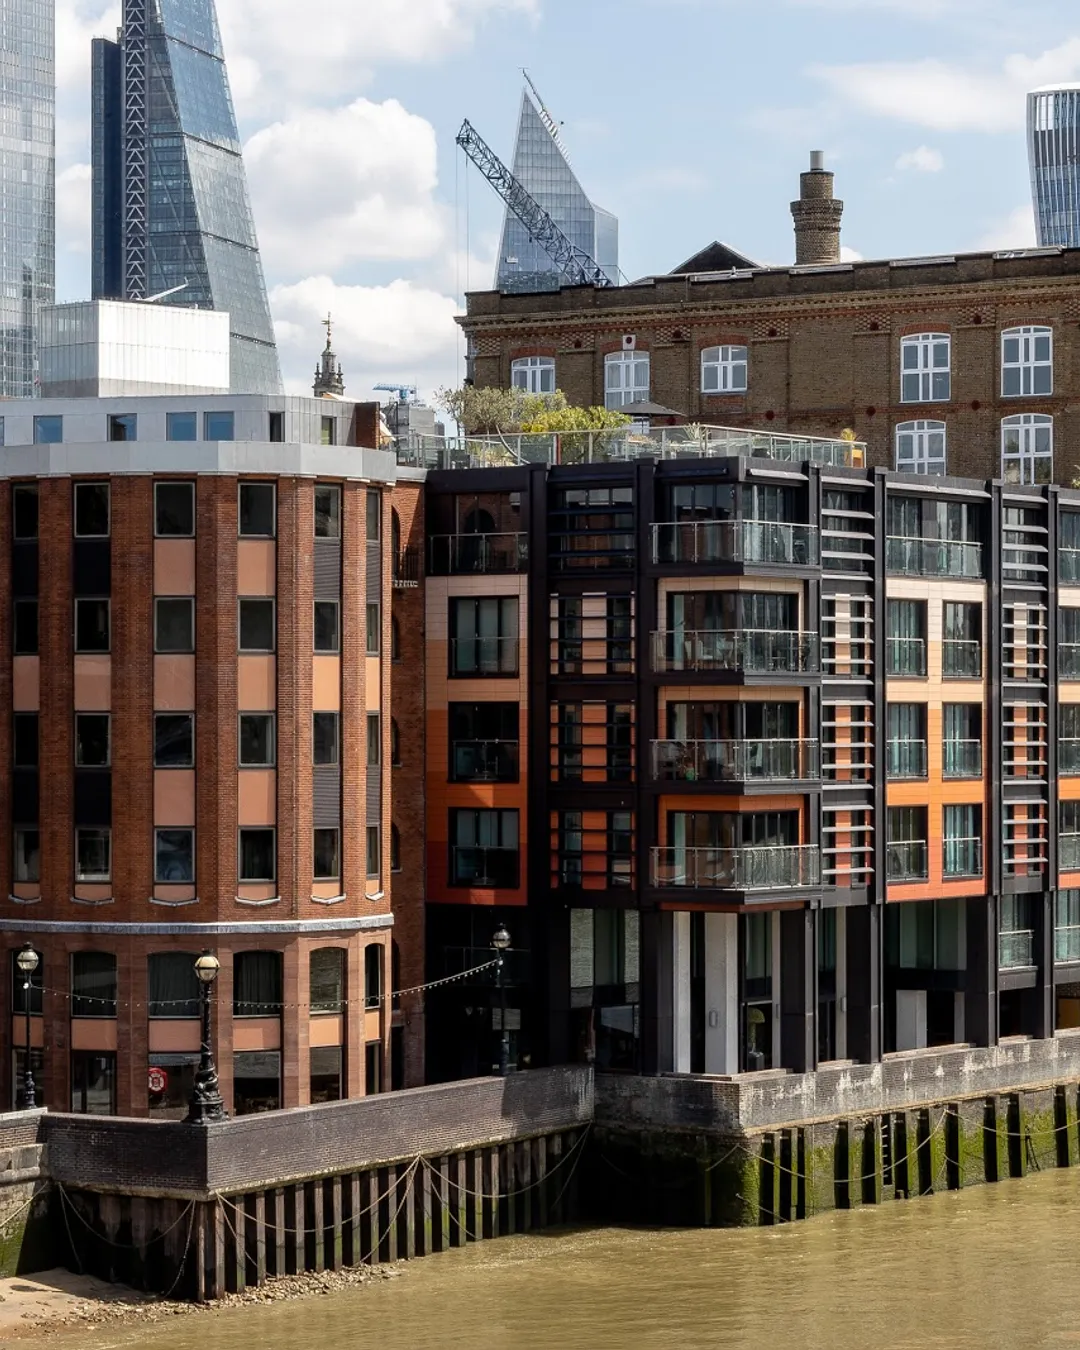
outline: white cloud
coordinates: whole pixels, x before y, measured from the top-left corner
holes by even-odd
[[[436,202],[436,142],[434,129],[424,118],[408,113],[395,99],[379,104],[362,98],[336,109],[310,109],[255,133],[244,149],[260,243],[269,271],[292,276],[309,269],[333,271],[353,261],[427,258],[441,248],[446,232],[445,209]]]
[[[79,254],[88,254],[90,250],[91,212],[91,165],[76,162],[57,174],[55,187],[56,195],[56,225],[58,249]]]
[[[1026,91],[1043,84],[1080,77],[1080,36],[1033,57],[1018,53],[1008,56],[997,70],[972,70],[933,58],[910,62],[871,62],[840,66],[813,66],[809,72],[826,84],[838,96],[876,115],[947,132],[968,131],[993,132],[1014,131],[1024,123]]]
[[[310,392],[312,371],[324,336],[318,324],[328,311],[334,316],[334,347],[343,365],[348,395],[365,400],[375,383],[401,381],[416,385],[429,396],[436,387],[458,383],[458,360],[461,344],[454,316],[459,308],[452,297],[401,279],[384,286],[341,285],[325,274],[272,288],[270,298],[287,387],[293,392]]]
[[[841,262],[856,262],[864,260],[864,255],[852,248],[842,244],[840,251],[840,258]]]
[[[902,153],[896,160],[895,169],[902,171],[912,171],[924,173],[940,173],[944,167],[944,158],[941,151],[922,145],[913,150]]]
[[[1037,243],[1034,216],[1032,205],[1028,203],[1015,209],[1007,216],[989,224],[986,229],[971,245],[972,251],[985,251],[1033,247]]]

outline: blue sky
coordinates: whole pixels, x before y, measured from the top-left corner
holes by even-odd
[[[287,380],[298,391],[306,386],[320,343],[319,315],[331,308],[350,394],[366,398],[377,381],[402,379],[429,391],[460,378],[460,346],[452,319],[467,279],[475,290],[491,283],[502,205],[455,148],[454,135],[466,115],[497,152],[509,161],[525,65],[562,126],[576,171],[590,195],[620,218],[622,268],[630,278],[666,270],[717,237],[764,262],[788,263],[794,250],[788,206],[811,149],[823,148],[845,202],[843,245],[864,257],[913,255],[1033,243],[1023,124],[1026,89],[1080,76],[1080,15],[1072,0],[774,0],[395,0],[345,0],[334,36],[326,25],[334,10],[318,6],[312,24],[298,24],[296,0],[217,0]],[[115,28],[115,8],[93,0],[59,0],[60,123],[58,131],[59,294],[70,299],[88,290],[88,37]]]

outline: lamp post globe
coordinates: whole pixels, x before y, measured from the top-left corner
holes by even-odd
[[[32,977],[40,963],[40,956],[31,943],[27,942],[19,951],[16,958],[17,965],[24,978],[23,986],[24,998],[25,1029],[24,1048],[23,1107],[28,1110],[36,1108],[36,1093],[31,1064],[31,1009]]]
[[[220,970],[220,960],[211,952],[205,951],[195,960],[195,971],[198,978],[204,985],[208,985],[216,979]]]
[[[212,1050],[212,986],[220,971],[220,961],[211,951],[205,951],[195,960],[194,969],[200,984],[201,1006],[201,1035],[200,1058],[186,1120],[190,1124],[207,1125],[227,1119],[228,1115],[219,1090],[217,1073]]]
[[[491,945],[500,953],[510,947],[511,943],[511,938],[506,928],[501,924],[494,934],[491,941]]]
[[[507,1024],[506,991],[504,976],[504,954],[511,946],[511,937],[504,925],[500,924],[491,939],[491,944],[496,953],[496,975],[500,1007],[500,1021],[499,1076],[506,1077],[509,1070],[509,1032]]]

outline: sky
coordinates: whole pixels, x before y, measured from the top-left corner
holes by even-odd
[[[812,149],[823,149],[845,203],[843,242],[848,257],[912,256],[1034,244],[1024,133],[1025,92],[1044,83],[1080,79],[1080,19],[1075,0],[717,0],[347,0],[305,8],[294,0],[216,0],[287,389],[308,393],[329,311],[349,397],[368,399],[377,383],[416,384],[423,396],[462,381],[464,347],[454,320],[465,291],[491,287],[504,206],[454,144],[465,116],[504,160],[510,163],[525,66],[561,127],[575,170],[592,199],[620,217],[620,266],[629,279],[668,271],[716,237],[763,263],[786,264],[794,257],[789,204]],[[120,6],[97,0],[57,0],[57,294],[60,301],[88,296],[90,267],[90,38],[116,33]]]

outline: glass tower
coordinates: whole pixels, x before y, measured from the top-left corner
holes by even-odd
[[[1080,84],[1064,84],[1037,89],[1028,95],[1027,123],[1030,169],[1038,246],[1080,247]]]
[[[4,0],[0,7],[0,101],[4,109],[0,130],[0,201],[3,217],[0,235],[0,397],[31,397],[36,391],[37,316],[40,306],[53,303],[55,288],[55,117],[54,0]]]
[[[282,390],[277,352],[213,0],[124,0],[119,43],[96,39],[93,50],[93,298],[143,299],[171,291],[165,302],[230,312],[231,385],[235,393],[274,393]]]
[[[616,217],[593,204],[586,195],[572,169],[552,124],[526,89],[523,93],[514,154],[513,174],[576,246],[595,260],[614,283],[618,282],[618,223]],[[495,279],[496,289],[505,292],[530,292],[558,289],[567,279],[542,247],[531,239],[525,226],[507,209]]]

